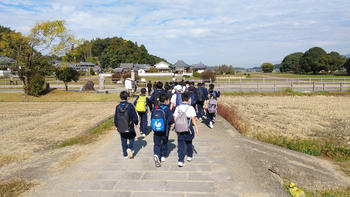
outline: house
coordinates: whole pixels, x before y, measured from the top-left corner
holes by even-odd
[[[205,70],[209,67],[205,65],[201,62],[198,64],[194,64],[191,66],[193,71],[195,71],[199,73],[201,73],[205,71]]]
[[[5,56],[1,56],[3,57],[0,57],[0,66],[4,66],[6,67],[16,64],[16,60],[13,59]]]
[[[182,72],[189,71],[190,67],[190,65],[189,65],[182,60],[178,60],[173,66],[173,67],[176,73],[177,72]]]
[[[145,71],[149,71],[151,67],[149,64],[134,64],[133,69],[137,71],[141,69]]]
[[[127,70],[132,70],[134,66],[134,64],[132,63],[122,63],[119,65],[121,66],[119,67],[124,69],[124,71]]]
[[[169,64],[166,62],[162,61],[158,63],[153,66],[158,70],[170,70],[171,69],[170,64]]]
[[[100,72],[101,70],[102,69],[98,66],[90,62],[80,62],[76,64],[75,65],[75,69],[78,71],[82,71],[89,72],[91,67],[92,69],[93,67],[94,72]]]
[[[121,73],[125,70],[124,69],[119,67],[120,68],[115,68],[113,71],[116,73]]]

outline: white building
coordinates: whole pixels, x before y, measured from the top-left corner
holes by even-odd
[[[170,69],[170,64],[167,63],[163,61],[162,61],[158,63],[153,66],[158,70],[170,70],[171,68]]]

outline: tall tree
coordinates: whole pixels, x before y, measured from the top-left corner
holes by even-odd
[[[283,72],[295,72],[299,70],[300,64],[299,66],[300,59],[303,55],[303,53],[301,52],[298,52],[290,54],[284,58],[281,64],[280,71]]]
[[[349,75],[350,73],[350,58],[348,58],[344,64],[343,66],[346,70]]]
[[[25,90],[29,89],[25,87],[31,86],[31,80],[36,73],[40,73],[44,77],[46,73],[43,65],[48,65],[47,63],[43,63],[39,64],[38,62],[42,62],[43,59],[41,53],[44,52],[48,52],[52,55],[62,56],[70,50],[75,43],[75,40],[72,34],[66,29],[64,21],[57,20],[55,21],[49,21],[36,23],[36,25],[31,29],[31,33],[25,39],[29,46],[25,51],[19,48],[19,52],[23,55],[17,56],[19,75],[24,84]]]
[[[271,63],[263,63],[261,66],[262,71],[265,73],[271,73],[274,69],[274,65]]]
[[[307,73],[312,71],[313,73],[314,75],[322,70],[327,70],[328,64],[328,59],[327,54],[322,48],[318,47],[313,47],[304,53],[304,54],[300,59],[300,67],[303,72]]]
[[[337,70],[338,70],[343,66],[346,61],[346,57],[339,54],[338,52],[333,51],[328,54],[328,70],[332,73]]]

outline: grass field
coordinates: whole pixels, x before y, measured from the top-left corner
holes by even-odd
[[[262,95],[253,94],[251,95],[242,95],[230,96],[224,95],[220,98],[219,113],[224,117],[242,134],[265,142],[308,154],[321,157],[335,163],[337,167],[345,173],[350,176],[350,100],[348,96],[316,95],[301,96],[291,95]]]
[[[39,97],[27,96],[27,101],[34,102],[114,102],[119,101],[119,93],[109,93],[109,94],[90,92],[72,92],[68,91],[68,92],[56,89],[51,92],[45,95]],[[0,93],[0,102],[23,102],[24,100],[24,94],[22,93]]]

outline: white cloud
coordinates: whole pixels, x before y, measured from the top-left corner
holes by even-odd
[[[350,1],[344,0],[329,1],[325,0],[287,0],[283,1],[275,0],[253,0],[249,1],[237,0],[218,1],[214,0],[203,0],[199,1],[191,0],[106,0],[102,2],[97,0],[0,0],[0,24],[11,27],[24,33],[28,33],[30,28],[37,21],[60,19],[66,20],[68,26],[74,34],[86,39],[101,37],[121,36],[139,43],[144,43],[149,51],[172,61],[183,59],[190,63],[202,61],[207,64],[212,65],[223,63],[233,64],[238,63],[242,65],[261,64],[260,60],[271,61],[283,58],[286,53],[303,50],[316,45],[333,50],[338,48],[339,53],[350,53],[349,27],[340,21],[350,18]]]

